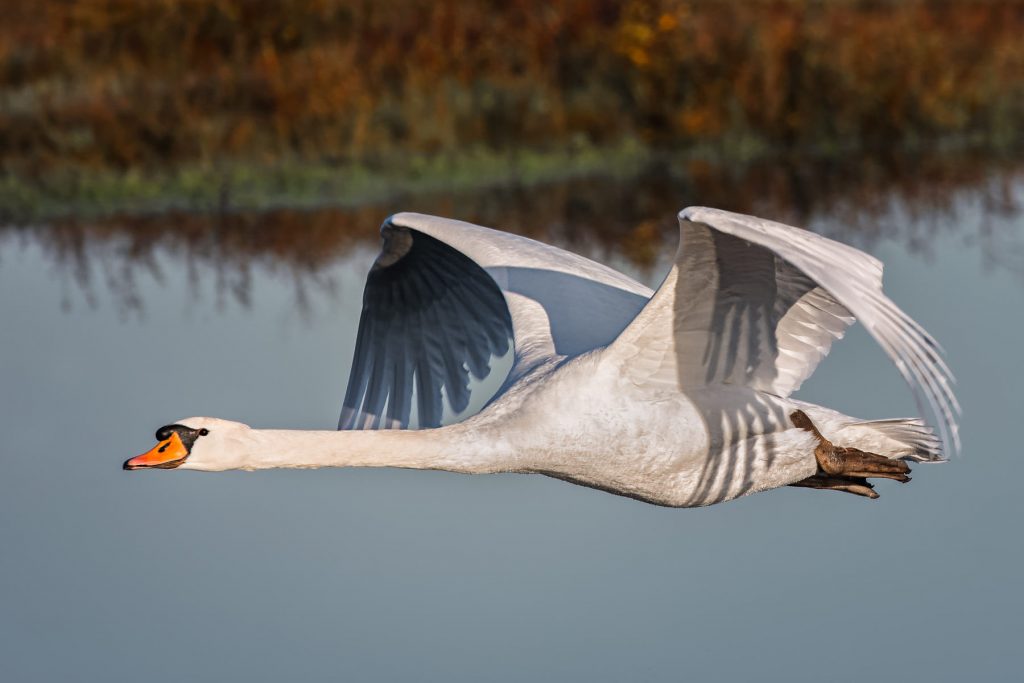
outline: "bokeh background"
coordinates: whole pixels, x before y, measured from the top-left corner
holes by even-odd
[[[868,1],[683,2],[679,0],[512,2],[286,0],[275,2],[239,0],[83,0],[67,2],[8,3],[0,33],[0,165],[4,211],[16,216],[157,207],[258,206],[303,203],[359,203],[392,193],[634,171],[655,156],[718,165],[789,156],[837,159],[861,152],[926,154],[979,148],[1002,151],[1019,141],[1024,105],[1024,20],[1019,2],[908,2]]]
[[[887,0],[461,2],[300,0],[43,0],[1,3],[0,49],[0,679],[16,681],[339,680],[793,680],[1012,679],[1019,668],[1024,561],[1019,423],[1024,266],[1024,2]],[[478,222],[569,247],[657,286],[675,249],[677,210],[698,203],[788,221],[866,249],[886,262],[886,291],[940,339],[959,381],[965,452],[948,465],[917,468],[912,485],[879,484],[880,501],[788,488],[701,510],[665,510],[539,477],[341,470],[244,473],[121,472],[121,461],[148,448],[156,427],[193,414],[214,415],[266,427],[317,429],[334,426],[351,360],[363,280],[377,249],[377,226],[393,211],[415,210]],[[798,395],[868,419],[914,413],[918,409],[889,362],[861,329],[855,327]]]

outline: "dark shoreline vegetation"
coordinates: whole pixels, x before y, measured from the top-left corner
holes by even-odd
[[[420,194],[401,199],[400,209],[457,217],[562,245],[645,278],[658,275],[677,242],[676,211],[685,205],[704,204],[751,213],[810,227],[856,246],[868,248],[881,239],[892,239],[927,257],[940,223],[978,247],[987,268],[1012,272],[1024,286],[1024,246],[1014,234],[998,229],[999,222],[1024,211],[1024,157],[993,157],[990,153],[963,151],[935,156],[897,157],[884,161],[877,157],[806,160],[766,160],[740,165],[716,165],[698,159],[682,165],[654,164],[629,177],[585,176],[531,187],[517,184]],[[41,225],[0,222],[0,263],[26,248],[39,248],[63,285],[63,306],[96,305],[104,289],[123,315],[144,314],[141,283],[146,280],[165,281],[168,262],[186,263],[190,289],[195,297],[214,295],[218,304],[250,305],[255,270],[266,271],[293,283],[297,308],[307,311],[312,292],[336,292],[335,266],[354,250],[364,249],[368,265],[377,246],[377,225],[396,208],[394,200],[346,206],[292,207],[250,210],[228,205],[212,211],[173,210],[95,217],[80,215],[53,219]]]
[[[846,161],[854,167],[870,165],[891,176],[896,168],[908,170],[916,164],[948,166],[960,159],[984,157],[994,162],[1024,159],[1024,144],[1007,145],[997,148],[964,140],[942,140],[923,150],[910,147],[880,150],[874,156],[860,151],[774,154],[753,148],[722,150],[703,146],[675,151],[654,150],[631,141],[614,148],[541,153],[526,151],[505,157],[484,151],[441,157],[406,158],[387,168],[291,161],[263,165],[223,164],[213,168],[189,166],[156,171],[53,172],[43,178],[27,179],[14,175],[0,176],[0,222],[27,223],[71,217],[96,218],[128,214],[150,214],[175,211],[220,213],[280,209],[348,208],[397,202],[413,197],[487,191],[498,188],[529,188],[587,178],[630,180],[659,168],[670,178],[684,178],[695,168],[714,168],[718,175],[773,163],[783,168],[832,165]]]
[[[1021,144],[1024,97],[1024,3],[862,0],[743,2],[736,0],[681,0],[469,2],[410,0],[357,3],[332,0],[186,0],[144,3],[121,0],[15,3],[0,26],[0,220],[21,222],[73,215],[372,204],[397,196],[507,185],[531,185],[592,175],[632,176],[653,165],[754,164],[769,156],[826,159],[849,155],[986,151],[1002,157]]]

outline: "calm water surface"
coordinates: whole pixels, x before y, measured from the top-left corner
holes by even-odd
[[[1007,679],[1019,666],[1024,466],[1018,437],[1024,298],[1024,185],[1019,172],[996,165],[878,179],[849,169],[757,171],[705,182],[698,167],[684,177],[654,171],[631,182],[598,180],[461,195],[406,198],[363,209],[152,216],[0,227],[0,676],[11,681],[546,680],[600,681],[763,678],[785,680]],[[376,226],[393,210],[423,210],[516,230],[583,251],[656,284],[674,247],[673,212],[695,202],[793,220],[866,249],[886,262],[886,291],[941,340],[959,382],[964,454],[947,465],[917,467],[912,485],[880,482],[878,502],[829,492],[784,489],[701,510],[662,509],[536,476],[469,477],[435,472],[372,470],[273,471],[256,473],[122,472],[121,461],[150,447],[154,428],[187,415],[215,415],[263,427],[326,428],[336,423],[354,341],[363,279],[376,250]],[[799,395],[866,418],[913,414],[916,406],[896,372],[861,329],[852,330]]]

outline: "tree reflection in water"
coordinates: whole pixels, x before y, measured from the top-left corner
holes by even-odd
[[[106,288],[123,314],[142,314],[144,303],[139,284],[143,277],[164,283],[167,262],[180,262],[187,271],[193,298],[198,298],[210,279],[217,305],[251,306],[254,268],[291,279],[299,309],[308,310],[310,290],[337,293],[330,267],[360,245],[370,251],[376,247],[376,227],[392,211],[411,210],[459,218],[553,242],[652,279],[676,246],[675,211],[692,204],[709,205],[817,228],[829,235],[866,248],[884,236],[904,242],[911,251],[925,252],[939,230],[958,231],[966,241],[979,247],[988,266],[1013,270],[1024,281],[1024,236],[998,229],[997,222],[1020,214],[1024,202],[1023,163],[1018,158],[1000,159],[966,154],[953,157],[845,160],[834,162],[765,162],[734,169],[693,160],[685,164],[658,163],[633,178],[593,177],[535,186],[500,187],[474,192],[409,197],[357,208],[279,209],[257,212],[225,210],[213,213],[174,212],[83,220],[63,219],[45,225],[0,225],[0,265],[27,245],[39,247],[65,285],[64,305],[70,308],[78,295],[90,307],[99,304],[98,290]]]

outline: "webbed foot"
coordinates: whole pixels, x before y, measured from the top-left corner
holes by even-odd
[[[871,484],[867,482],[867,477],[892,479],[905,483],[910,481],[910,469],[906,462],[859,450],[855,448],[839,447],[823,437],[804,412],[797,410],[789,416],[795,427],[813,432],[819,442],[815,452],[819,473],[791,485],[795,486],[843,491],[871,498],[879,498]]]
[[[827,475],[815,475],[792,484],[790,486],[843,491],[873,499],[878,498],[879,494],[873,490],[873,485],[863,478],[836,477]]]

